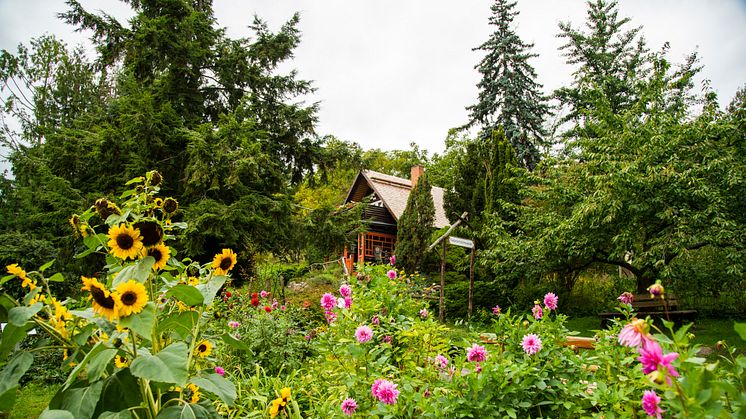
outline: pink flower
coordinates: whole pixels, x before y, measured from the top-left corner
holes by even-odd
[[[419,314],[422,319],[426,319],[427,318],[429,313],[427,309],[425,308],[424,308],[419,311]]]
[[[350,297],[345,297],[344,300],[344,307],[345,309],[349,309],[351,306],[352,302],[352,298]]]
[[[267,291],[263,290],[260,293],[261,298],[265,298],[270,294]]]
[[[661,398],[652,390],[645,390],[642,399],[642,406],[646,413],[651,417],[655,416],[657,419],[661,419],[661,415],[664,411],[660,408],[660,404]]]
[[[492,313],[495,315],[500,315],[501,313],[501,309],[499,305],[496,305],[496,306],[492,308]]]
[[[390,279],[392,279],[392,280],[397,278],[397,274],[395,270],[389,270],[387,274]]]
[[[352,288],[348,284],[344,284],[340,286],[339,291],[340,295],[341,295],[344,297],[350,297],[352,292]]]
[[[429,398],[431,395],[431,393],[429,389],[425,389],[424,393],[423,391],[423,395],[425,398]]]
[[[400,391],[396,389],[397,385],[390,381],[381,379],[379,379],[373,384],[372,391],[373,395],[385,404],[395,404],[399,395]]]
[[[393,266],[395,265],[396,261],[396,256],[394,255],[393,254],[390,258],[390,265]]]
[[[224,368],[220,367],[221,366],[216,366],[215,369],[215,373],[216,373],[221,376],[223,376],[225,375],[225,371]]]
[[[372,385],[371,389],[371,393],[374,397],[378,397],[377,396],[378,389],[381,383],[386,380],[380,379],[376,379]]]
[[[229,327],[233,329],[237,329],[240,325],[240,323],[236,321],[229,321],[228,324]]]
[[[532,311],[534,318],[537,319],[537,320],[542,318],[543,316],[543,311],[541,306],[537,304],[533,307]]]
[[[344,399],[341,405],[341,409],[345,415],[350,416],[351,416],[355,413],[357,406],[357,404],[355,400],[351,398]]]
[[[440,354],[435,357],[435,365],[439,367],[439,369],[444,370],[445,370],[449,362],[447,358]]]
[[[392,336],[390,335],[385,335],[381,338],[381,342],[390,344],[392,341]]]
[[[279,304],[277,300],[275,299],[274,298],[271,306],[273,310],[276,310],[278,308]]]
[[[652,299],[653,298],[658,297],[663,295],[665,291],[664,287],[661,285],[659,281],[656,282],[656,283],[647,288],[650,293]]]
[[[371,323],[375,325],[379,325],[380,324],[380,320],[378,316],[376,315],[374,315],[371,320]]]
[[[283,312],[284,311],[286,310],[286,305],[281,305],[280,308]]]
[[[333,323],[337,318],[337,314],[330,310],[326,310],[324,314],[328,323]]]
[[[558,298],[555,294],[550,292],[545,295],[543,300],[545,305],[547,309],[552,310],[556,310],[558,306]]]
[[[648,325],[643,319],[633,319],[632,321],[623,327],[619,334],[618,340],[621,345],[632,347],[640,347],[645,341],[650,340],[648,333]]]
[[[372,338],[373,332],[371,328],[366,325],[365,325],[358,327],[355,332],[356,339],[357,339],[359,343],[363,343],[367,342]]]
[[[475,372],[477,373],[481,373],[482,369],[482,368],[479,362],[478,361],[475,365]]]
[[[672,361],[678,358],[679,354],[675,352],[669,353],[664,355],[660,346],[656,341],[651,339],[645,341],[640,350],[640,357],[637,358],[642,364],[644,374],[656,373],[652,378],[656,381],[662,382],[661,375],[662,373],[670,386],[671,383],[670,376],[679,377],[679,374],[671,364]]]
[[[330,293],[325,293],[321,298],[320,303],[322,307],[323,308],[328,311],[329,310],[333,309],[335,305],[337,302],[336,298]]]
[[[467,349],[467,357],[468,361],[473,362],[480,362],[486,360],[486,351],[484,347],[479,345],[475,343],[472,347]]]
[[[522,347],[525,352],[530,355],[535,354],[542,349],[542,342],[538,335],[534,334],[528,334],[523,337],[522,342]]]
[[[631,304],[634,300],[634,295],[629,292],[624,292],[617,298],[621,303],[626,304]]]

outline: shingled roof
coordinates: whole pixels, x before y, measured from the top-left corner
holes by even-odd
[[[412,188],[410,180],[369,170],[363,170],[358,175],[348,193],[345,203],[354,202],[359,202],[366,196],[374,192],[388,210],[397,221],[405,210],[408,198]],[[434,228],[448,227],[450,224],[445,214],[443,205],[444,201],[444,189],[432,186],[431,192],[435,208]]]

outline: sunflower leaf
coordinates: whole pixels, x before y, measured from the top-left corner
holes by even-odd
[[[218,374],[209,374],[205,376],[193,378],[191,382],[208,392],[217,396],[230,407],[234,403],[237,396],[236,389],[233,383]]]
[[[234,348],[246,351],[250,351],[250,347],[242,341],[237,339],[232,335],[228,333],[222,334],[222,340],[227,344]]]
[[[66,410],[52,409],[45,409],[41,414],[38,419],[75,419],[75,416],[70,412]]]
[[[137,282],[144,283],[150,275],[152,267],[156,260],[152,256],[148,256],[134,263],[129,265],[122,269],[112,283],[112,288],[117,287],[120,283],[125,283],[130,280],[136,280]]]
[[[53,275],[49,278],[47,280],[51,282],[64,282],[65,280],[65,279],[64,275],[58,272],[59,273],[57,273]]]
[[[167,297],[173,297],[185,304],[189,306],[194,306],[202,304],[204,302],[205,298],[199,289],[198,289],[193,286],[185,284],[178,284],[171,288],[166,294]]]
[[[87,376],[90,381],[94,381],[99,379],[106,369],[107,366],[110,365],[114,357],[117,353],[119,349],[112,348],[108,348],[103,350],[91,359],[89,363],[88,371]]]
[[[15,278],[15,275],[14,275],[10,274],[12,275],[7,275],[3,277],[0,280],[0,285],[1,285],[14,278]]]
[[[0,411],[10,411],[15,403],[19,381],[20,379],[30,367],[33,362],[33,355],[28,352],[21,352],[11,360],[3,369],[0,373]]]
[[[63,392],[69,388],[78,377],[79,375],[88,364],[90,360],[103,350],[107,349],[103,342],[98,342],[85,356],[81,362],[76,366],[70,374],[62,389]]]
[[[198,313],[194,311],[184,311],[186,312],[176,313],[171,315],[159,322],[156,332],[160,334],[166,331],[174,332],[183,339],[190,335],[193,327],[197,322],[199,317]]]
[[[12,308],[8,313],[8,317],[9,323],[19,327],[25,326],[26,322],[42,309],[44,303],[38,302],[30,306],[21,306]]]
[[[156,419],[200,419],[204,418],[206,419],[211,417],[210,412],[200,405],[198,404],[190,404],[186,404],[177,406],[170,406],[163,410],[157,415]]]
[[[16,344],[17,344],[26,337],[28,330],[34,326],[31,322],[19,327],[8,322],[2,332],[2,337],[0,340],[0,360],[4,360],[15,348]]]
[[[49,404],[49,409],[57,409],[69,411],[75,419],[85,419],[92,418],[101,395],[103,387],[104,381],[98,381],[89,385],[85,382],[81,382],[76,387],[64,389],[57,394]],[[64,418],[69,416],[50,416]]]
[[[46,263],[39,268],[39,272],[43,273],[44,271],[53,265],[56,260],[57,259],[52,259],[52,260]]]
[[[187,356],[188,348],[185,342],[176,342],[163,349],[154,356],[147,353],[142,354],[138,353],[138,357],[133,360],[130,369],[134,376],[158,382],[174,384],[183,387],[188,377],[187,364]]]
[[[204,298],[204,304],[207,306],[211,305],[214,299],[218,292],[225,282],[227,278],[221,275],[222,276],[213,276],[208,283],[202,284],[197,285],[197,289],[201,292]]]
[[[155,324],[156,308],[154,302],[148,302],[140,313],[134,314],[120,319],[120,325],[129,328],[146,339],[150,340],[153,328]]]

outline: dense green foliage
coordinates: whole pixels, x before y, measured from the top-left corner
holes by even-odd
[[[397,239],[395,254],[407,273],[419,270],[422,264],[425,252],[429,244],[435,215],[435,210],[431,191],[431,187],[426,174],[420,176],[409,195],[406,207],[398,221]]]

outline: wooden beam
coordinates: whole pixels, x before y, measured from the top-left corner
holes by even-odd
[[[427,251],[431,251],[433,249],[443,240],[449,236],[452,232],[463,220],[468,214],[469,213],[465,211],[459,218],[459,220],[454,223],[448,230],[433,243],[428,247]]]

